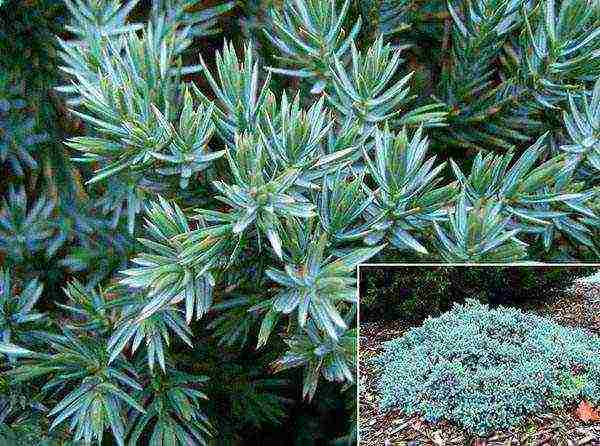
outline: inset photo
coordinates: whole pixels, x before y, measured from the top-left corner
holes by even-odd
[[[499,446],[528,445],[600,445],[600,267],[578,266],[431,266],[422,264],[411,266],[359,266],[360,309],[358,365],[359,441],[360,446],[389,445],[418,446],[424,445]]]

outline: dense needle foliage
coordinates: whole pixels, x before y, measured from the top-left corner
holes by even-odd
[[[0,7],[0,189],[0,255],[3,299],[8,302],[1,342],[0,433],[14,443],[24,425],[39,442],[61,437],[88,442],[183,444],[247,439],[293,415],[296,422],[289,436],[299,441],[352,440],[356,336],[356,265],[368,259],[482,261],[596,259],[599,253],[600,87],[600,6],[593,0],[490,0],[436,1],[264,0],[199,2],[195,0],[9,0]],[[345,426],[331,426],[332,413],[343,420]]]
[[[452,310],[436,318],[429,318],[419,327],[412,328],[400,338],[387,342],[383,354],[376,359],[381,375],[377,383],[381,396],[381,404],[383,408],[397,407],[410,414],[419,413],[432,422],[447,420],[461,425],[471,432],[480,435],[512,427],[522,422],[527,415],[542,413],[553,408],[561,408],[584,399],[597,404],[600,400],[600,338],[584,330],[561,326],[550,319],[506,307],[491,309],[471,299],[464,305],[455,305]]]

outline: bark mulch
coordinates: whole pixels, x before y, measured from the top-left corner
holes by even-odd
[[[458,427],[444,422],[430,425],[418,416],[409,417],[396,410],[379,411],[377,394],[375,384],[376,373],[370,360],[382,352],[384,342],[401,336],[411,326],[401,321],[360,323],[359,339],[359,446],[383,445],[388,446],[456,446],[600,446],[600,422],[584,423],[576,417],[574,407],[568,408],[561,412],[544,414],[531,417],[527,424],[513,431],[499,432],[487,438],[472,438]],[[600,284],[578,283],[573,287],[544,302],[522,305],[523,309],[554,318],[559,323],[586,329],[600,335]]]

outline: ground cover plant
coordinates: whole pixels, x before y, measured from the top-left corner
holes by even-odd
[[[400,338],[385,343],[384,352],[375,360],[381,373],[377,383],[383,408],[397,407],[410,414],[420,413],[430,422],[446,420],[459,424],[472,433],[482,436],[520,424],[529,416],[554,408],[560,408],[583,400],[595,403],[600,402],[600,338],[584,330],[562,326],[547,318],[506,307],[490,308],[472,299],[464,305],[456,304],[452,310],[438,317],[427,319],[421,326],[410,329]]]
[[[391,1],[309,0],[286,1],[102,0],[9,0],[0,5],[0,163],[0,259],[2,271],[0,435],[46,441],[197,443],[261,438],[287,417],[298,421],[284,434],[299,441],[353,441],[356,289],[354,267],[368,258],[476,261],[596,259],[599,253],[598,208],[600,73],[600,11],[597,3],[584,0]]]

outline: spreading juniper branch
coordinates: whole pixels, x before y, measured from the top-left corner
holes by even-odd
[[[584,97],[578,100],[569,94],[569,110],[563,111],[564,124],[570,138],[569,143],[561,146],[560,149],[568,153],[579,162],[585,165],[588,169],[583,170],[582,172],[591,176],[600,171],[600,80],[595,82],[595,86],[588,98]]]
[[[26,344],[31,342],[31,331],[40,321],[46,317],[45,314],[34,311],[34,306],[42,294],[43,286],[37,279],[33,279],[26,284],[19,293],[16,293],[17,286],[11,278],[11,271],[7,269],[5,270],[0,270],[0,342],[5,345],[12,344]],[[14,361],[16,358],[5,352],[10,360]]]
[[[281,55],[276,57],[289,68],[282,68],[270,67],[270,71],[285,75],[309,79],[313,82],[311,93],[320,93],[327,84],[335,57],[341,57],[347,52],[352,41],[360,30],[362,19],[358,19],[347,34],[343,27],[350,4],[350,0],[345,0],[338,10],[335,0],[328,0],[324,2],[316,0],[299,0],[288,2],[282,12],[274,9],[272,13],[273,30],[264,30],[267,36],[280,51]]]
[[[245,46],[241,63],[232,44],[226,42],[216,59],[217,79],[202,59],[201,64],[211,91],[210,95],[193,86],[194,95],[185,94],[185,108],[191,110],[196,99],[204,110],[213,110],[212,120],[225,150],[228,173],[211,183],[217,200],[224,204],[217,209],[200,209],[189,215],[163,200],[148,210],[147,230],[153,238],[140,240],[153,254],[139,254],[137,268],[127,270],[123,283],[148,293],[147,301],[139,303],[138,311],[124,317],[120,330],[112,344],[116,355],[136,332],[178,308],[179,301],[185,301],[186,322],[202,317],[213,306],[211,289],[220,285],[216,279],[238,261],[242,252],[262,253],[275,265],[283,261],[284,269],[266,269],[265,274],[278,284],[272,294],[247,309],[262,316],[258,345],[262,347],[283,316],[298,310],[296,336],[301,336],[309,318],[321,334],[337,342],[337,329],[348,329],[339,313],[352,288],[320,288],[318,283],[330,284],[332,278],[319,279],[319,271],[328,271],[329,261],[345,263],[346,256],[371,257],[381,248],[353,251],[347,241],[362,239],[370,245],[388,239],[394,247],[427,255],[423,234],[434,234],[439,253],[446,259],[475,260],[510,260],[524,257],[526,243],[518,237],[548,237],[548,226],[572,236],[580,229],[582,218],[595,215],[587,205],[593,195],[568,184],[574,166],[559,155],[534,167],[545,151],[542,138],[514,163],[511,156],[478,155],[470,175],[466,177],[456,163],[451,164],[458,181],[445,183],[442,176],[446,163],[435,164],[435,157],[427,158],[428,142],[422,127],[414,131],[401,127],[406,124],[437,127],[445,116],[430,105],[404,113],[398,106],[406,103],[408,76],[389,87],[400,61],[400,53],[378,40],[364,55],[358,51],[352,37],[339,39],[347,3],[336,16],[333,1],[327,8],[298,1],[273,20],[276,34],[269,37],[289,57],[288,64],[310,54],[316,65],[301,75],[317,79],[319,91],[331,92],[327,99],[341,117],[329,113],[323,99],[317,99],[304,113],[298,95],[290,102],[284,92],[278,102],[271,91],[268,72],[261,83],[259,66],[251,46]],[[455,51],[456,64],[467,71],[453,74],[455,85],[483,74],[470,55],[474,48],[487,46],[492,34],[507,35],[520,23],[517,1],[471,9],[470,24],[485,16],[490,28],[470,29],[451,8],[456,25],[456,36],[470,37],[469,45]],[[367,200],[351,218],[342,218],[339,209],[331,205],[330,188],[334,204],[357,203],[357,196]],[[328,37],[321,43],[328,55],[317,58],[304,38],[318,42],[319,27],[325,27]],[[291,33],[293,10],[313,35],[300,36]],[[497,56],[501,46],[496,41],[485,57],[484,66]],[[319,241],[301,236],[303,225],[322,235]],[[166,346],[156,340],[148,357],[152,368],[155,354]],[[159,123],[169,121],[168,116],[154,112]],[[333,173],[338,182],[334,189],[327,180]],[[190,216],[199,222],[193,229],[187,221]],[[275,72],[294,75],[300,72],[270,69]],[[170,328],[185,334],[179,322]],[[162,352],[155,359],[165,368]],[[400,126],[399,133],[389,129],[389,125]],[[153,136],[152,144],[166,145]],[[267,240],[270,251],[264,251],[263,240]],[[350,49],[350,62],[342,56]],[[211,136],[201,136],[206,145]],[[342,166],[352,166],[344,175]],[[467,58],[475,71],[469,72]]]
[[[139,195],[150,189],[164,188],[159,176],[179,176],[179,187],[186,188],[193,173],[204,170],[214,160],[222,156],[223,152],[210,153],[207,146],[214,128],[211,120],[212,108],[193,103],[191,93],[182,81],[181,76],[201,70],[201,66],[182,66],[182,53],[190,46],[192,35],[206,35],[215,16],[231,8],[231,2],[197,14],[186,13],[191,2],[175,1],[155,6],[150,22],[146,26],[123,25],[122,21],[134,2],[118,12],[116,5],[95,5],[96,9],[78,17],[79,27],[72,30],[82,36],[84,45],[73,42],[61,42],[65,71],[73,76],[75,82],[65,91],[78,93],[73,112],[91,126],[98,136],[74,137],[68,145],[84,153],[81,162],[99,162],[100,168],[89,182],[94,183],[118,175],[126,186],[122,195],[107,195],[107,209],[114,211],[118,220],[123,201],[127,206],[129,230],[133,233],[136,215],[141,209]],[[102,17],[101,24],[92,17]]]
[[[560,2],[549,0],[537,4],[531,14],[524,14],[525,25],[521,35],[521,48],[532,48],[533,51],[521,51],[522,76],[525,80],[533,97],[543,107],[554,108],[566,99],[569,93],[579,95],[586,91],[600,73],[600,63],[598,59],[598,46],[600,42],[600,19],[597,8],[593,3],[564,0]]]
[[[17,382],[28,381],[40,376],[50,375],[44,387],[46,391],[53,389],[72,389],[62,392],[64,396],[48,414],[54,418],[51,430],[66,420],[70,420],[76,441],[101,442],[106,428],[110,427],[117,444],[124,445],[125,426],[120,414],[125,406],[129,406],[143,413],[144,409],[127,393],[133,389],[142,389],[135,379],[135,371],[123,357],[111,366],[106,363],[108,358],[105,341],[96,339],[88,335],[78,336],[65,329],[62,335],[44,334],[43,339],[54,353],[47,354],[34,354],[32,359],[24,361],[22,365],[10,371],[6,374]]]
[[[514,148],[516,143],[527,141],[530,137],[530,130],[534,131],[539,125],[534,117],[523,116],[516,105],[523,94],[523,88],[514,81],[512,73],[498,84],[495,78],[499,74],[495,64],[502,52],[503,45],[522,21],[522,16],[519,12],[523,1],[519,0],[479,1],[466,1],[458,8],[453,1],[448,1],[447,6],[453,21],[450,53],[444,61],[438,92],[440,99],[446,103],[450,111],[448,118],[449,125],[438,137],[445,143],[457,143],[469,147],[485,148],[497,146],[506,149]]]
[[[363,55],[358,50],[352,40],[350,44],[352,64],[347,75],[347,69],[337,56],[333,56],[333,67],[331,71],[331,81],[329,85],[334,89],[328,97],[329,103],[340,113],[348,119],[356,120],[365,126],[365,132],[379,123],[390,122],[395,126],[424,124],[428,126],[434,126],[443,125],[446,114],[443,104],[433,104],[415,108],[409,108],[408,104],[415,96],[408,96],[410,90],[408,83],[413,73],[407,74],[395,83],[391,83],[401,62],[401,49],[393,50],[389,44],[384,45],[381,36]]]
[[[202,58],[191,53],[204,42],[196,39],[218,31],[218,17],[233,8],[233,1],[202,9],[192,0],[154,1],[146,21],[135,23],[128,18],[138,1],[74,0],[66,3],[73,17],[68,28],[74,38],[58,41],[68,86],[58,88],[85,127],[66,143],[80,162],[93,199],[88,205],[56,203],[42,194],[25,201],[25,188],[11,186],[0,208],[0,258],[21,274],[42,257],[68,252],[63,264],[79,270],[102,258],[107,245],[122,255],[132,247],[116,237],[124,226],[138,238],[134,257],[109,286],[97,276],[66,284],[57,305],[61,312],[60,328],[35,308],[42,284],[35,281],[21,292],[3,290],[1,356],[7,358],[7,379],[43,386],[38,377],[50,376],[50,385],[42,390],[55,426],[69,423],[74,439],[100,443],[108,429],[119,445],[149,437],[152,444],[206,442],[214,431],[204,409],[204,394],[195,386],[205,378],[189,375],[175,366],[182,353],[196,350],[205,336],[215,335],[224,353],[254,343],[257,357],[269,357],[274,373],[300,366],[304,371],[303,396],[317,398],[321,379],[353,386],[356,361],[356,265],[381,254],[396,260],[501,261],[578,258],[600,256],[598,158],[600,84],[597,80],[600,27],[598,11],[583,0],[469,0],[431,6],[431,2],[367,1],[359,9],[379,16],[365,32],[349,0],[296,0],[276,5],[252,45],[228,35],[220,52],[202,47]],[[35,142],[30,148],[0,147],[0,160],[17,173],[19,185],[36,169]],[[106,219],[91,222],[97,213],[112,214],[112,229]],[[70,216],[58,224],[52,219],[59,210]],[[83,244],[77,252],[68,251],[75,238]]]

